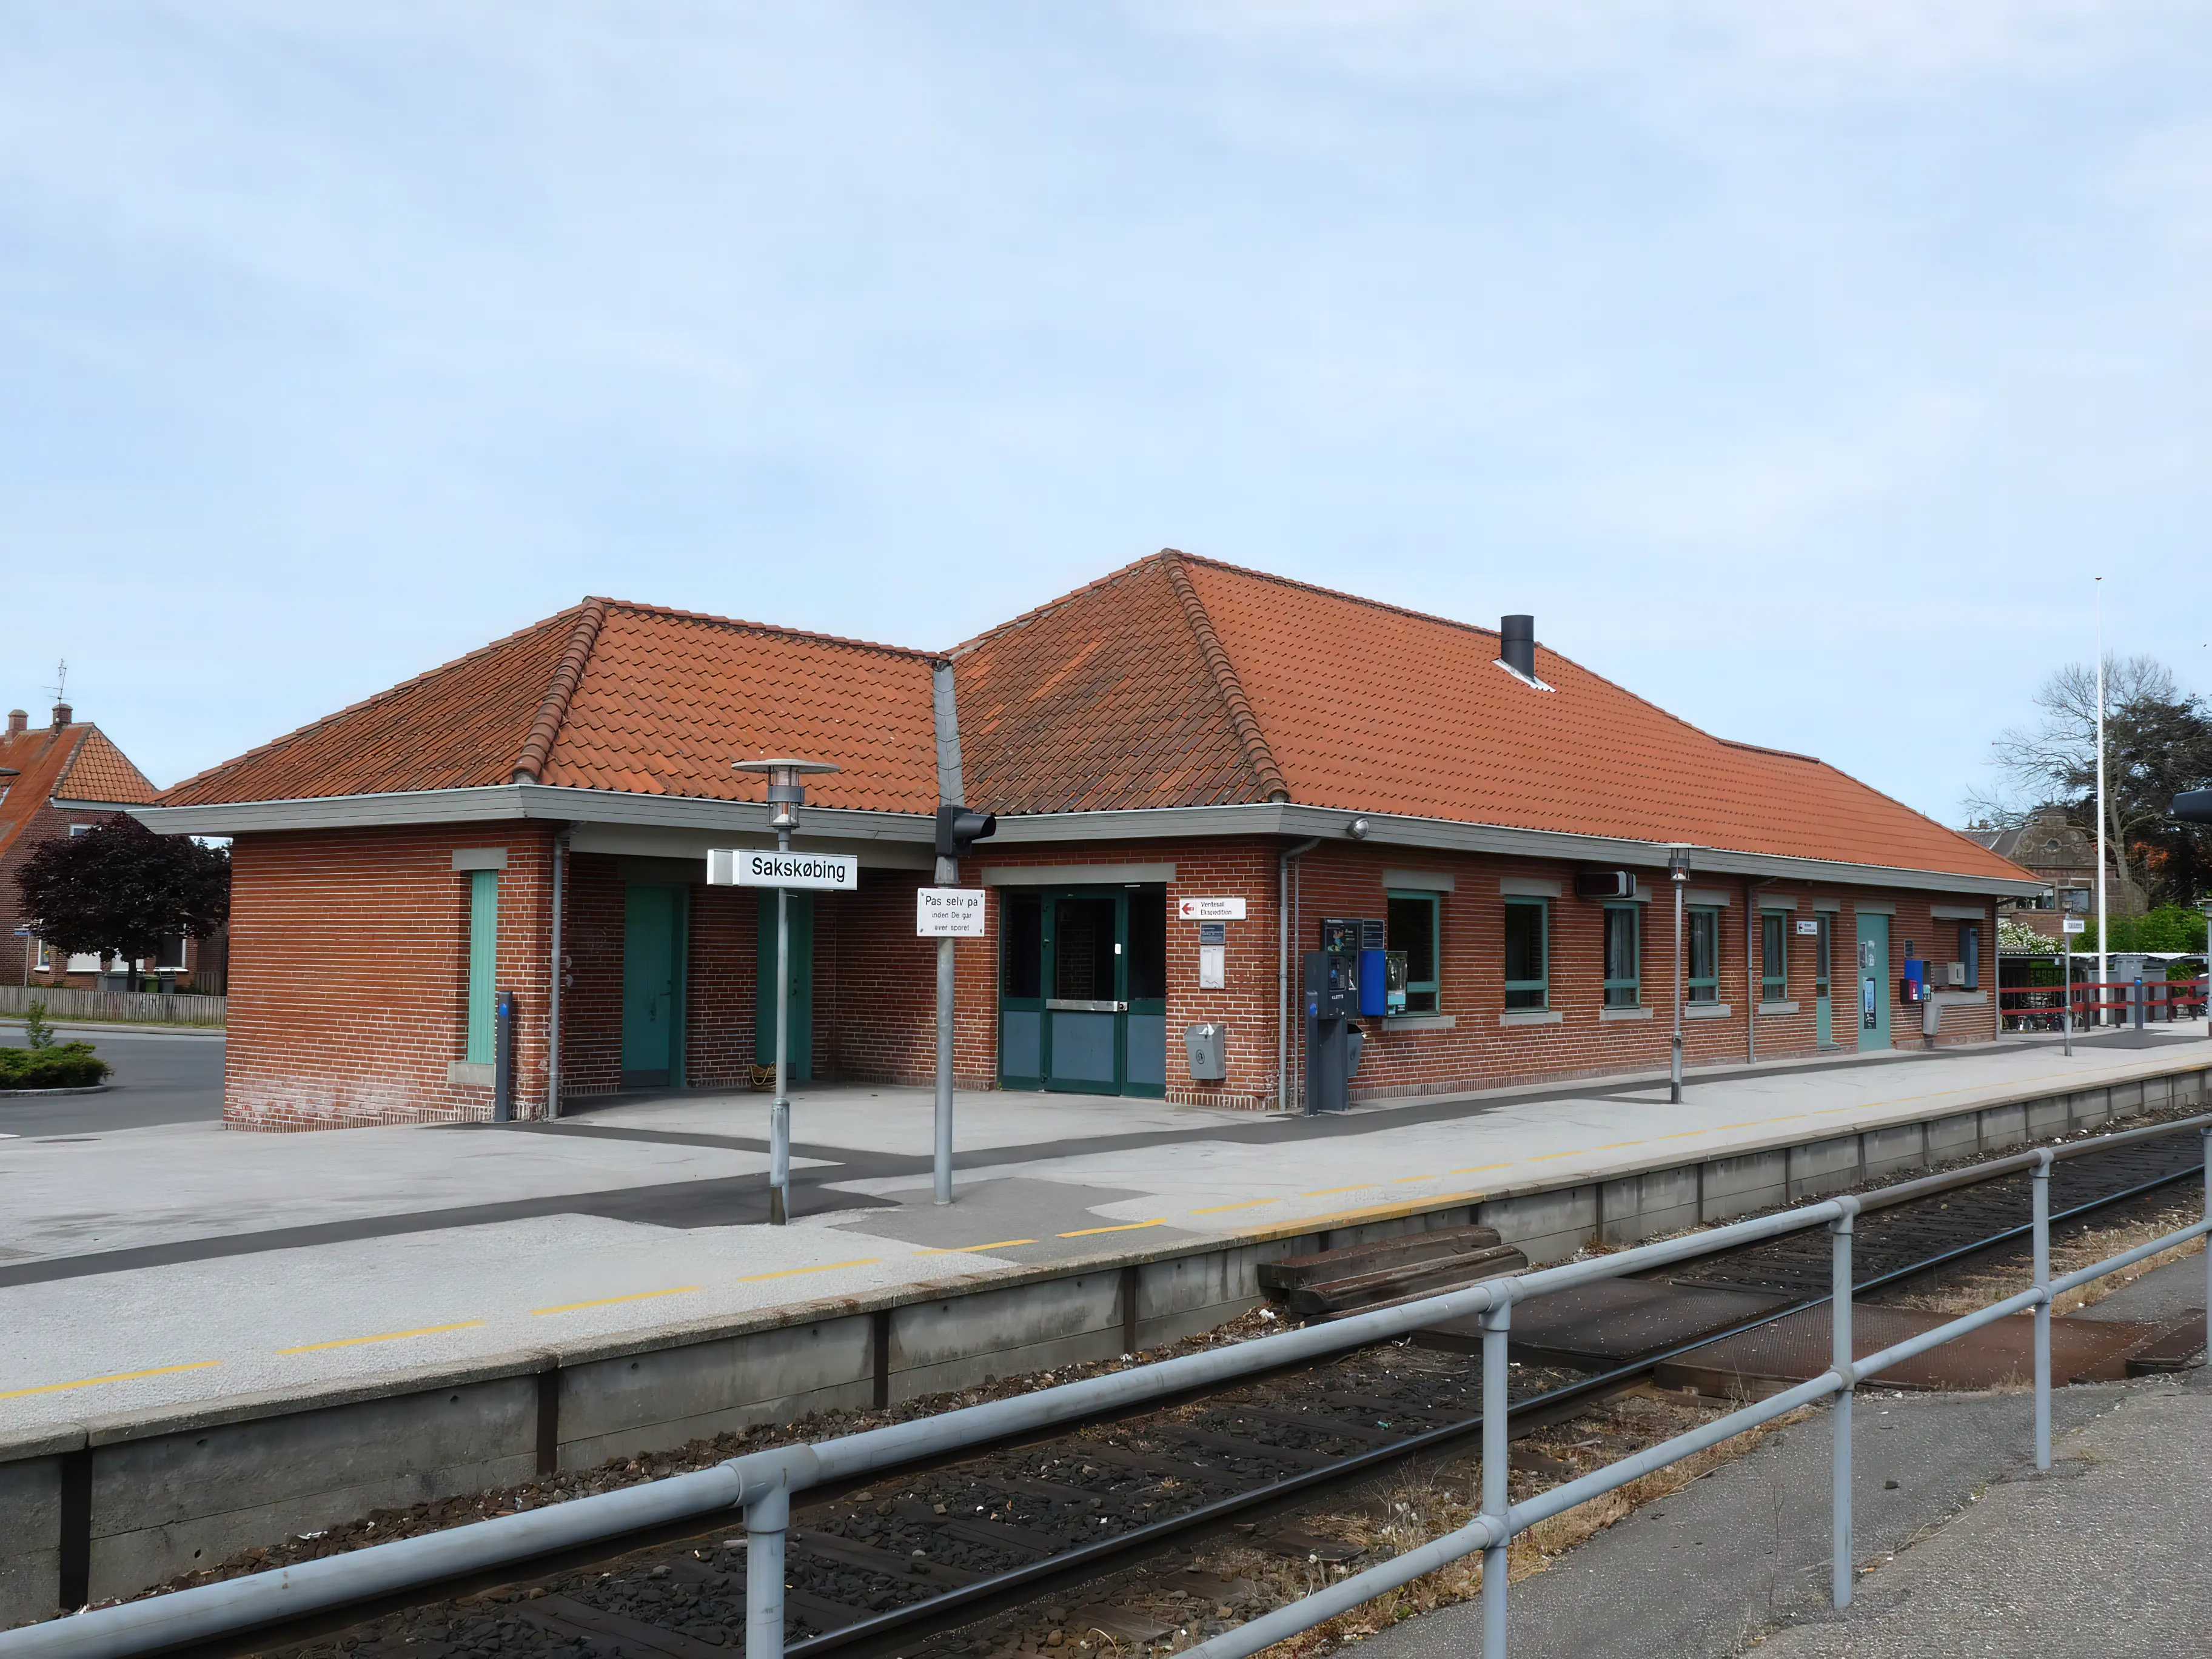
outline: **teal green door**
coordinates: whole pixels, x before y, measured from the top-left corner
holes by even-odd
[[[814,913],[812,894],[793,891],[788,895],[789,975],[790,1002],[787,1073],[791,1081],[811,1080]],[[775,1061],[776,1019],[775,992],[778,931],[776,892],[770,890],[761,894],[757,975],[757,987],[755,1064],[771,1066]]]
[[[1001,896],[1000,1078],[1005,1085],[1062,1091],[1161,1097],[1166,1073],[1166,938],[1164,889],[1138,888],[1007,892]]]
[[[682,1014],[682,907],[679,889],[630,884],[625,890],[621,1083],[625,1089],[680,1085]]]
[[[1816,1044],[1822,1050],[1832,1047],[1832,951],[1833,914],[1823,911],[1816,915],[1815,975]]]
[[[1885,915],[1861,914],[1856,917],[1857,956],[1856,965],[1858,1033],[1857,1046],[1860,1050],[1887,1049],[1891,1045],[1891,997],[1889,987],[1889,918]]]

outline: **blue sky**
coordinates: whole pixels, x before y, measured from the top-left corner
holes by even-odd
[[[2212,9],[2203,4],[1739,3],[956,5],[228,3],[21,4],[0,13],[0,700],[40,711],[62,655],[74,702],[164,784],[593,592],[936,647],[1168,544],[1474,621],[1530,610],[1544,641],[1721,735],[1812,751],[1947,821],[2047,667],[2089,654],[2091,574],[2106,574],[2107,638],[2212,690]]]

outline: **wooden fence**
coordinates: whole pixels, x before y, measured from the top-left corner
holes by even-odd
[[[74,988],[0,984],[0,1016],[21,1016],[33,1001],[44,1003],[47,1018],[54,1021],[89,1020],[222,1026],[227,1023],[227,997],[179,994],[112,992]]]

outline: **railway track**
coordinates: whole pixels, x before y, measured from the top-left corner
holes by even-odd
[[[1172,1632],[1156,1619],[1097,1602],[1098,1583],[1164,1558],[1172,1569],[1151,1584],[1208,1610],[1238,1611],[1240,1588],[1179,1565],[1192,1543],[1241,1528],[1255,1546],[1326,1564],[1338,1544],[1270,1521],[1407,1462],[1454,1452],[1480,1429],[1476,1370],[1463,1354],[1393,1342],[1174,1401],[816,1493],[794,1513],[787,1555],[787,1651],[793,1659],[981,1652],[976,1625],[1013,1607],[1066,1602],[1051,1642],[1072,1656],[1095,1640],[1126,1650]],[[743,1645],[744,1541],[734,1515],[713,1530],[628,1541],[626,1550],[504,1569],[497,1583],[446,1587],[446,1600],[350,1611],[221,1649],[298,1659],[707,1659]],[[1859,1289],[1875,1291],[2021,1244],[2028,1228],[2029,1178],[2014,1173],[1861,1218],[1856,1256]],[[2203,1170],[2197,1137],[2175,1134],[2059,1164],[2051,1178],[2053,1221],[2076,1223],[2130,1205],[2147,1206]],[[1825,1298],[1830,1267],[1826,1231],[1816,1229],[1680,1263],[1671,1283],[1753,1296],[1763,1311],[1738,1329]],[[1679,1346],[1594,1371],[1525,1359],[1513,1370],[1511,1409],[1516,1433],[1572,1418],[1634,1388]]]

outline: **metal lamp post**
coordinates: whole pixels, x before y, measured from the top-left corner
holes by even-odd
[[[787,1222],[790,1149],[787,1081],[790,984],[789,959],[788,888],[777,887],[775,1094],[770,1117],[769,1224],[781,1226]],[[804,775],[839,772],[842,769],[833,763],[792,758],[777,758],[735,763],[735,769],[769,775],[768,799],[773,809],[769,826],[777,831],[779,851],[789,852],[799,807],[805,803]]]
[[[1674,844],[1668,846],[1668,869],[1674,896],[1674,972],[1673,1025],[1671,1042],[1670,1104],[1682,1103],[1683,1056],[1683,1006],[1685,989],[1685,890],[1690,871],[1690,845]]]

